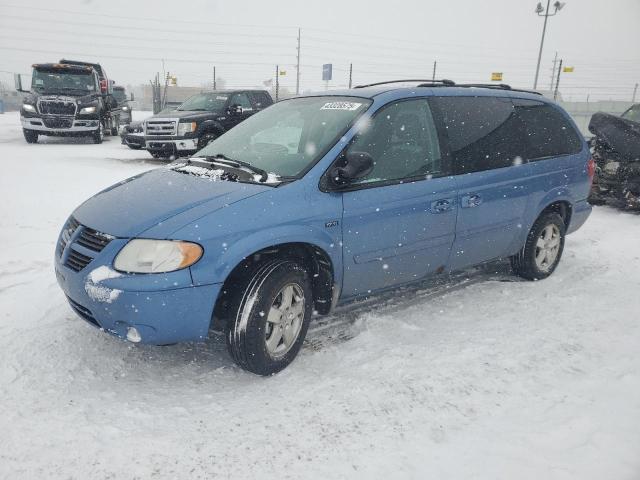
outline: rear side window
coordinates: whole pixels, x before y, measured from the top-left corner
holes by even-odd
[[[537,101],[525,99],[513,99],[517,116],[521,121],[527,138],[524,144],[523,159],[531,160],[576,153],[580,152],[583,144],[574,128],[562,113],[552,105]]]
[[[461,174],[506,167],[522,161],[522,143],[526,137],[521,123],[516,114],[514,106],[509,98],[489,97],[434,97],[432,101],[443,122],[452,157],[455,173]]]

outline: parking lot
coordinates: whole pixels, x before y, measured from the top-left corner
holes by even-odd
[[[314,323],[299,359],[282,373],[266,379],[241,371],[227,356],[224,339],[215,337],[204,344],[182,344],[166,347],[134,346],[92,329],[71,311],[56,283],[53,267],[54,244],[63,222],[80,202],[111,184],[165,163],[121,145],[118,138],[106,137],[104,144],[50,138],[32,146],[24,142],[17,112],[0,115],[0,149],[3,165],[0,181],[0,361],[0,478],[298,478],[312,474],[325,478],[425,478],[471,478],[570,479],[636,478],[640,467],[640,356],[640,296],[640,216],[602,207],[596,208],[584,228],[568,237],[563,260],[554,275],[541,282],[518,282],[502,263],[456,275],[447,281],[419,286],[339,310],[330,317]]]

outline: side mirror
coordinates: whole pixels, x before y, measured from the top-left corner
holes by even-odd
[[[366,177],[374,169],[374,161],[371,155],[367,152],[352,151],[345,154],[343,158],[330,172],[332,182],[338,186],[346,185],[355,180]]]
[[[243,107],[237,104],[233,104],[229,106],[228,110],[230,115],[238,115],[243,113]]]
[[[29,92],[27,91],[22,88],[21,76],[19,73],[15,73],[14,76],[14,78],[15,90],[19,92],[25,93]]]
[[[135,101],[134,94],[132,91],[130,94],[130,101],[133,101],[131,102]]]

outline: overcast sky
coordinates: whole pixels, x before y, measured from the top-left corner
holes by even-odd
[[[211,81],[213,64],[229,86],[256,86],[274,76],[277,63],[286,74],[280,77],[281,84],[294,90],[297,28],[301,27],[301,90],[322,89],[321,64],[333,63],[335,76],[329,87],[347,85],[349,63],[353,63],[353,84],[388,79],[431,76],[434,60],[438,62],[437,77],[460,81],[489,82],[491,72],[504,72],[503,82],[521,87],[532,88],[543,19],[535,15],[536,0],[459,0],[455,1],[403,0],[381,2],[340,0],[298,1],[165,1],[11,0],[0,0],[0,69],[8,78],[7,72],[29,73],[31,63],[56,61],[64,56],[100,62],[120,85],[146,83],[163,67],[177,76],[179,85],[198,86]],[[584,100],[588,94],[593,98],[631,99],[634,84],[640,81],[640,0],[568,0],[561,12],[549,20],[539,86],[549,88],[554,52],[576,70],[562,75],[561,88],[565,98]]]

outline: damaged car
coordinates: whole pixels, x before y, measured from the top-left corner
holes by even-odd
[[[620,117],[604,113],[597,113],[593,115],[589,125],[590,132],[594,134],[591,144],[594,159],[596,163],[596,172],[592,189],[589,199],[592,204],[607,204],[625,209],[640,210],[640,103],[629,108]]]

